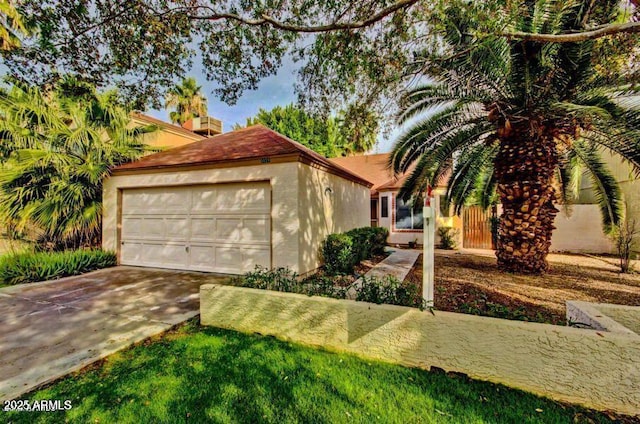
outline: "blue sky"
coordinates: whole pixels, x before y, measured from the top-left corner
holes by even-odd
[[[193,61],[196,65],[189,76],[194,77],[203,88],[202,90],[208,100],[208,107],[209,115],[222,120],[224,132],[230,131],[235,123],[244,125],[247,118],[254,116],[260,108],[269,110],[278,105],[285,105],[297,101],[294,92],[294,83],[297,77],[296,72],[296,65],[290,61],[286,61],[276,75],[266,78],[261,81],[257,90],[246,91],[235,105],[231,106],[217,99],[213,91],[216,87],[215,83],[207,81],[202,69],[197,66],[197,61]],[[391,136],[384,140],[381,135],[373,153],[380,153],[389,151],[392,144],[392,139],[398,134],[394,132]],[[169,122],[169,110],[148,110],[148,114],[159,119]]]

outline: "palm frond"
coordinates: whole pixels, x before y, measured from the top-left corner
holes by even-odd
[[[601,153],[593,146],[587,145],[582,142],[575,142],[572,147],[572,151],[575,152],[576,157],[584,167],[592,183],[595,197],[601,212],[604,231],[610,233],[614,228],[614,226],[620,223],[623,215],[624,207],[621,192],[617,182],[601,158]]]

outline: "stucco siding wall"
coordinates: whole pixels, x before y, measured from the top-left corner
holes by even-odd
[[[329,234],[343,232],[359,227],[370,226],[370,192],[369,188],[303,163],[298,163],[299,181],[297,198],[299,199],[299,221],[300,225],[299,238],[299,272],[304,273],[312,271],[320,266],[319,250],[323,241]]]
[[[612,253],[614,249],[611,239],[606,236],[602,230],[601,215],[597,205],[581,204],[571,205],[571,213],[568,215],[562,212],[557,215],[554,224],[556,228],[553,233],[550,251],[561,252],[607,253]]]
[[[603,157],[614,177],[619,183],[627,210],[627,214],[629,219],[636,222],[636,228],[640,231],[640,178],[636,178],[632,166],[623,160],[617,155],[604,152]],[[581,189],[579,194],[578,203],[595,204],[595,198],[590,179],[584,176],[582,182]],[[640,236],[636,238],[635,252],[640,256]]]
[[[309,345],[353,353],[364,357],[428,369],[433,366],[447,370],[465,373],[474,378],[496,382],[560,400],[582,404],[596,409],[609,409],[628,414],[640,414],[640,339],[636,334],[627,335],[543,324],[522,322],[437,311],[433,314],[412,308],[324,298],[243,288],[206,285],[201,287],[201,320],[203,324],[245,332],[258,333]]]
[[[272,221],[272,267],[288,267],[295,271],[300,271],[299,266],[298,233],[300,226],[298,207],[298,162],[213,169],[204,169],[185,171],[146,173],[113,176],[105,181],[103,193],[103,249],[118,251],[118,190],[129,188],[151,187],[174,185],[212,184],[230,182],[271,181],[272,195],[271,217]]]

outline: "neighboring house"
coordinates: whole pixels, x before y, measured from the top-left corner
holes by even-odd
[[[396,177],[388,167],[389,153],[379,154],[343,157],[329,159],[334,163],[343,167],[367,180],[372,181],[370,208],[370,225],[388,228],[389,232],[388,243],[393,244],[405,245],[411,242],[423,243],[423,225],[422,206],[420,205],[414,208],[410,202],[405,202],[397,195],[410,172]],[[460,231],[462,222],[460,218],[454,216],[440,206],[446,191],[446,183],[442,183],[433,189],[436,217],[436,226],[453,227]]]
[[[588,247],[590,251],[605,252],[614,252],[615,250],[612,240],[603,233],[600,213],[592,187],[592,180],[583,177],[577,202],[572,208],[570,218],[563,218],[573,222],[576,228],[572,228],[574,234],[572,246],[578,244]],[[631,223],[635,222],[637,231],[640,231],[640,179],[636,178],[633,170],[630,164],[624,161],[617,154],[603,153],[603,159],[618,182],[623,195],[626,209],[627,218]],[[640,237],[636,238],[635,252],[640,255]],[[565,247],[569,242],[563,239]]]
[[[171,124],[144,114],[140,112],[131,112],[132,121],[131,125],[135,127],[152,125],[158,128],[156,131],[143,135],[143,141],[147,144],[155,148],[164,149],[176,147],[202,140],[208,136],[220,134],[222,131],[222,125],[220,121],[216,119],[208,117],[204,118],[197,118],[199,124],[201,120],[211,121],[211,125],[193,125],[192,120],[188,122],[188,126],[183,127]]]
[[[236,274],[248,272],[258,265],[270,268],[287,267],[301,274],[311,272],[320,266],[319,252],[322,242],[328,234],[369,225],[370,182],[363,178],[333,163],[309,149],[261,125],[256,125],[147,156],[137,161],[114,168],[112,176],[104,182],[103,203],[103,248],[117,252],[120,264]]]

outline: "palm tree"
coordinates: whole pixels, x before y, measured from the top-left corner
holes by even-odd
[[[29,31],[25,25],[22,17],[11,0],[0,0],[0,50],[11,50],[21,46],[20,35],[28,35]]]
[[[165,104],[165,108],[175,107],[174,111],[170,112],[170,120],[174,123],[183,124],[190,119],[199,116],[206,116],[207,112],[207,101],[201,92],[201,86],[198,86],[194,78],[190,77],[184,79],[180,84],[169,89]]]
[[[16,83],[11,88],[0,93],[0,216],[4,224],[19,231],[29,230],[40,244],[52,248],[74,248],[99,244],[102,212],[102,182],[112,167],[138,158],[147,150],[140,135],[154,128],[128,129],[130,120],[128,112],[117,105],[115,92],[99,94],[94,88],[71,79],[67,79],[58,84],[57,89],[45,94],[39,88]]]
[[[547,269],[546,257],[550,246],[557,203],[568,203],[583,169],[593,182],[606,231],[620,222],[623,211],[620,189],[600,156],[602,152],[614,152],[627,160],[640,172],[640,100],[637,86],[626,84],[624,68],[615,83],[599,77],[593,68],[598,56],[598,41],[566,44],[546,44],[493,37],[477,38],[471,34],[470,21],[459,8],[450,7],[442,35],[443,48],[426,59],[432,81],[408,92],[400,121],[417,120],[395,143],[389,164],[397,172],[405,172],[415,166],[402,191],[404,197],[421,192],[451,170],[447,195],[458,211],[476,193],[482,193],[485,199],[495,192],[503,208],[498,227],[497,259],[499,267],[510,272],[539,273]],[[549,0],[525,3],[514,29],[534,33],[562,33],[583,29],[587,25],[605,24],[616,19],[619,1],[615,0],[595,2],[584,0]],[[432,116],[417,118],[424,112],[433,112]]]

